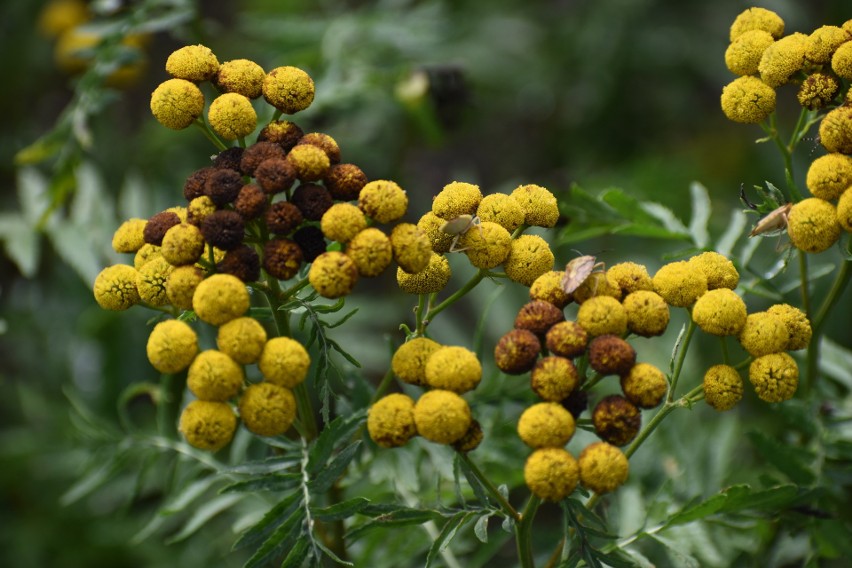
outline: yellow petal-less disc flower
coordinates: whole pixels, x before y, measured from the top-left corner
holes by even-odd
[[[248,311],[250,304],[250,297],[245,285],[238,277],[228,274],[214,274],[204,280],[197,286],[193,296],[192,304],[197,316],[204,321],[212,325],[221,325],[231,320],[244,315]]]
[[[559,271],[551,270],[538,277],[531,285],[529,294],[530,300],[538,300],[545,301],[561,309],[570,303],[572,299],[571,295],[565,292],[560,284],[565,271]]]
[[[776,88],[789,82],[792,76],[804,67],[806,50],[808,45],[808,36],[800,33],[793,33],[780,39],[772,44],[764,51],[758,66],[761,80],[771,87]]]
[[[510,195],[521,207],[525,214],[524,223],[531,226],[548,227],[554,227],[559,217],[559,211],[556,197],[548,190],[541,186],[532,184],[518,186]]]
[[[788,215],[787,231],[793,246],[801,250],[812,253],[818,253],[826,250],[839,240],[841,228],[838,222],[836,207],[830,202],[817,198],[807,198],[793,205]]]
[[[554,502],[560,501],[572,493],[577,485],[579,477],[579,468],[577,460],[567,451],[562,448],[542,448],[534,451],[525,462],[524,471],[524,479],[530,491],[542,500]]]
[[[454,219],[462,215],[474,215],[483,197],[481,191],[478,185],[464,182],[455,181],[446,185],[434,198],[432,204],[432,212],[438,217],[446,221]]]
[[[212,50],[203,45],[195,45],[185,46],[171,53],[166,62],[165,69],[169,74],[178,79],[182,79],[194,82],[209,80],[215,75],[219,68],[219,62]]]
[[[541,402],[533,405],[524,410],[518,421],[517,430],[522,441],[533,449],[545,447],[561,447],[568,443],[575,433],[575,421],[570,412],[557,402]]]
[[[163,256],[159,256],[144,264],[138,271],[136,285],[139,295],[141,301],[152,306],[161,306],[168,303],[168,299],[166,291],[166,283],[170,275],[174,268]]]
[[[443,230],[446,221],[436,215],[432,211],[428,211],[418,220],[417,227],[425,233],[430,241],[432,250],[436,253],[442,254],[448,251],[454,239],[454,235],[448,233]]]
[[[146,242],[136,253],[134,257],[134,266],[137,270],[139,269],[150,261],[162,256],[160,251],[160,247]]]
[[[739,281],[739,274],[732,261],[731,261],[723,255],[713,251],[707,251],[692,257],[687,261],[689,265],[701,271],[707,279],[707,284],[708,290],[712,290],[720,288],[725,288],[733,290],[737,285]]]
[[[613,491],[625,483],[629,474],[629,462],[624,453],[618,448],[605,442],[596,442],[584,448],[578,459],[580,482],[586,488],[599,494],[608,493]]]
[[[797,98],[801,106],[812,111],[822,109],[831,103],[840,89],[840,84],[837,78],[832,74],[813,72],[802,83],[797,94]]]
[[[471,227],[460,237],[459,244],[473,266],[482,269],[491,269],[503,263],[511,251],[511,236],[507,230],[499,224],[491,222],[481,222],[479,227]]]
[[[764,120],[776,109],[776,94],[773,88],[756,77],[750,76],[744,76],[736,79],[723,88],[721,96],[721,108],[727,119],[740,123],[758,123]]]
[[[372,440],[378,445],[385,448],[400,447],[407,443],[417,432],[414,416],[415,403],[409,396],[399,393],[395,393],[384,396],[370,407],[367,418],[367,429]]]
[[[116,311],[126,310],[140,301],[137,283],[138,271],[133,266],[118,264],[103,269],[96,278],[93,287],[94,297],[99,306],[104,309]]]
[[[541,275],[552,270],[555,258],[547,241],[537,235],[523,235],[512,240],[510,252],[503,265],[506,275],[512,280],[529,287]]]
[[[833,71],[840,77],[848,80],[852,79],[852,44],[848,41],[837,47],[831,58],[831,66]]]
[[[265,76],[265,72],[259,64],[247,59],[236,59],[220,64],[216,74],[212,79],[214,84],[221,93],[238,93],[250,99],[256,99],[262,95],[262,87]]]
[[[315,90],[314,82],[308,74],[301,69],[289,65],[272,69],[263,80],[262,91],[265,100],[277,109],[286,114],[293,114],[309,107],[314,100]]]
[[[647,363],[636,363],[627,374],[621,377],[620,382],[622,390],[626,398],[639,408],[654,408],[660,404],[668,391],[668,382],[664,373],[655,366]]]
[[[204,279],[204,274],[201,269],[196,266],[182,266],[174,269],[170,274],[165,284],[168,301],[172,306],[184,310],[192,310],[192,299],[196,288]]]
[[[402,270],[409,273],[415,273],[427,268],[432,252],[431,243],[426,233],[418,227],[410,223],[401,223],[394,226],[390,237],[393,255],[394,259]]]
[[[547,349],[553,354],[568,358],[578,357],[584,353],[588,345],[589,339],[589,334],[579,323],[571,321],[563,321],[552,326],[547,332],[545,336],[545,341]]]
[[[831,153],[819,157],[812,162],[808,170],[806,178],[806,185],[813,196],[828,201],[832,201],[838,198],[848,187],[852,186],[852,156],[838,153]]]
[[[203,112],[205,103],[204,96],[199,88],[192,82],[182,79],[169,79],[158,86],[151,95],[150,106],[151,112],[158,122],[171,129],[181,130],[191,125]]]
[[[804,349],[810,344],[812,333],[812,327],[805,312],[795,307],[788,304],[775,304],[767,309],[766,312],[777,316],[783,321],[788,331],[789,339],[782,350],[786,351],[792,351]]]
[[[225,140],[235,140],[246,137],[253,132],[257,125],[257,115],[250,101],[246,96],[236,93],[226,93],[217,97],[212,101],[208,110],[208,120],[213,131]]]
[[[303,346],[297,341],[287,337],[277,337],[268,340],[265,345],[258,361],[258,367],[266,380],[277,385],[292,389],[303,382],[307,375],[310,365],[310,356]]]
[[[848,106],[841,106],[830,111],[824,116],[820,123],[819,130],[819,139],[821,144],[830,152],[837,152],[845,154],[852,154],[852,107]],[[852,45],[852,43],[844,45]]]
[[[538,360],[531,371],[530,382],[531,389],[543,400],[551,402],[558,402],[564,400],[575,390],[579,383],[579,374],[573,362],[566,357],[551,355]]]
[[[426,383],[430,388],[447,390],[462,394],[475,388],[480,382],[482,375],[482,367],[475,354],[470,350],[460,346],[443,346],[434,351],[429,357],[424,368],[424,375]]]
[[[179,430],[189,444],[200,449],[213,452],[220,450],[232,440],[237,424],[237,418],[229,403],[219,402],[194,400],[185,407],[181,415],[179,423]]]
[[[745,325],[747,317],[747,309],[745,303],[739,295],[726,287],[709,291],[698,299],[692,309],[692,319],[704,332],[718,336],[733,336],[738,335]]]
[[[648,290],[638,290],[627,295],[622,302],[627,318],[627,329],[631,332],[644,337],[652,337],[661,335],[665,332],[670,320],[670,310],[668,305],[658,293]]]
[[[328,154],[318,147],[311,144],[299,144],[290,150],[287,156],[287,161],[294,167],[298,180],[309,182],[323,179],[329,171],[331,164]]]
[[[347,245],[346,254],[353,260],[360,276],[369,277],[379,276],[390,265],[393,256],[391,242],[387,235],[375,227],[370,227],[358,233]]]
[[[745,350],[754,357],[758,357],[783,351],[789,341],[789,333],[785,324],[780,316],[766,312],[756,312],[747,316],[746,322],[738,337],[740,343]]]
[[[809,61],[814,63],[823,64],[830,62],[832,56],[839,46],[852,39],[852,36],[842,28],[837,26],[826,25],[818,28],[808,36],[806,51],[806,56]]]
[[[398,268],[397,273],[397,283],[400,289],[411,294],[427,294],[437,292],[445,288],[451,277],[451,271],[449,263],[445,256],[433,252],[430,257],[430,261],[426,268],[416,273],[412,274],[405,272],[402,268]]]
[[[780,38],[783,34],[784,30],[784,22],[775,12],[759,7],[752,7],[745,10],[736,17],[730,28],[730,40],[734,41],[743,34],[748,31],[757,29],[765,31],[769,33],[776,39]]]
[[[592,337],[610,334],[620,336],[626,332],[628,318],[626,308],[617,300],[609,296],[596,296],[583,303],[579,308],[576,319],[577,323]]]
[[[267,341],[267,334],[265,329],[256,319],[249,317],[240,317],[231,320],[219,327],[216,340],[218,349],[238,363],[245,365],[255,363],[259,358]]]
[[[716,365],[709,368],[706,372],[703,379],[703,387],[706,403],[717,411],[727,411],[734,407],[741,399],[743,395],[743,381],[736,369],[728,365]]]
[[[836,209],[837,215],[837,221],[841,228],[847,232],[852,232],[852,186],[842,193],[838,201]]]
[[[498,224],[504,228],[510,233],[514,231],[524,223],[525,215],[525,211],[518,201],[509,195],[500,193],[495,193],[484,196],[477,207],[476,214],[482,222],[493,222]]]
[[[659,269],[652,279],[654,291],[662,297],[669,305],[677,307],[689,307],[702,295],[708,290],[707,278],[702,271],[696,270],[686,261],[677,261],[666,264]]]
[[[421,386],[426,385],[425,367],[430,356],[441,347],[439,343],[429,338],[423,337],[418,337],[405,342],[397,349],[392,358],[391,367],[394,374],[402,381],[411,384]]]
[[[724,55],[726,65],[731,72],[740,76],[757,74],[758,66],[764,51],[775,41],[768,31],[755,29],[745,32],[730,44]]]
[[[113,249],[119,253],[136,253],[145,243],[143,233],[147,220],[136,218],[132,218],[122,223],[113,235],[112,244]]]
[[[248,386],[241,395],[238,406],[241,418],[247,429],[255,434],[262,436],[275,436],[283,434],[291,427],[296,417],[297,407],[295,397],[290,389],[265,381]]]
[[[580,305],[592,297],[599,296],[609,296],[618,300],[622,300],[622,290],[617,281],[607,272],[593,272],[573,291],[572,296],[574,301]]]
[[[229,399],[237,395],[244,382],[244,374],[241,366],[227,355],[219,351],[210,349],[199,353],[192,362],[187,373],[187,386],[194,395],[200,400],[225,402]]]
[[[358,206],[367,216],[379,223],[389,223],[400,219],[406,212],[408,205],[408,199],[404,190],[393,181],[381,180],[376,180],[367,183],[360,191],[358,199]]]
[[[367,220],[363,212],[356,205],[346,202],[340,202],[332,205],[323,215],[320,222],[320,227],[324,236],[330,240],[342,243],[346,243],[354,237],[358,233],[367,228]]]
[[[348,295],[352,290],[358,278],[358,270],[354,261],[344,253],[337,251],[329,251],[321,254],[313,261],[308,273],[308,281],[321,296],[332,299]]]
[[[417,400],[414,410],[414,418],[417,430],[420,435],[429,440],[441,444],[453,444],[462,438],[467,432],[472,422],[471,412],[467,402],[457,394],[450,391],[437,389],[426,392]]]
[[[189,367],[198,352],[198,342],[196,333],[189,325],[181,321],[172,319],[160,322],[154,328],[148,338],[146,349],[148,360],[158,372],[171,374],[180,372]]]
[[[617,284],[624,296],[640,290],[647,291],[653,290],[653,284],[650,276],[645,266],[632,262],[622,262],[611,266],[606,271],[608,281],[613,279]]]
[[[196,263],[205,249],[205,242],[200,230],[196,225],[184,222],[174,226],[167,230],[163,238],[162,245],[160,251],[164,259],[174,267]]]
[[[797,389],[799,373],[795,360],[788,353],[773,353],[756,358],[749,366],[749,379],[756,393],[761,400],[772,403],[786,401],[793,397]]]

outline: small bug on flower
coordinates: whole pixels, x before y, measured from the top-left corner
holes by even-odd
[[[792,203],[787,203],[777,208],[759,220],[750,233],[749,237],[761,235],[774,235],[782,232],[787,229],[789,211],[792,207]]]
[[[564,292],[568,294],[572,293],[583,284],[584,281],[598,268],[602,268],[605,266],[603,262],[596,262],[596,257],[591,255],[584,255],[573,259],[566,265],[565,272],[562,277],[561,286]]]
[[[454,236],[448,252],[462,252],[465,248],[455,248],[459,240],[471,227],[476,226],[479,230],[481,236],[482,232],[481,223],[479,217],[468,214],[464,214],[447,221],[441,227],[441,231]]]

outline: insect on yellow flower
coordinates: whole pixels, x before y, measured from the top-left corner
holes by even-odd
[[[569,294],[573,292],[582,285],[585,280],[598,268],[604,269],[604,262],[596,262],[596,257],[591,255],[584,255],[573,259],[567,263],[561,282],[561,286],[564,292]]]
[[[479,217],[468,214],[463,214],[443,223],[441,227],[441,231],[454,236],[448,252],[462,252],[465,248],[456,248],[459,240],[471,227],[476,226],[482,233],[481,223]]]
[[[788,220],[788,215],[792,207],[792,203],[787,203],[777,208],[759,220],[748,236],[753,237],[760,235],[765,235],[769,236],[781,233],[787,228]]]

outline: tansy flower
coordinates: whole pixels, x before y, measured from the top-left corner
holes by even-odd
[[[192,298],[197,287],[204,279],[204,274],[202,270],[196,266],[182,266],[174,269],[169,275],[165,284],[167,298],[169,303],[173,306],[182,310],[192,310]]]
[[[478,227],[470,227],[461,237],[458,245],[464,252],[473,266],[482,269],[491,269],[503,263],[511,250],[511,236],[507,230],[499,224],[490,222],[481,222]]]
[[[277,146],[283,150],[282,155],[295,146],[304,134],[303,130],[295,123],[287,120],[275,120],[263,127],[258,135],[258,142],[273,142]]]
[[[313,132],[305,134],[298,142],[297,145],[308,144],[313,145],[324,151],[327,155],[331,164],[339,164],[341,159],[341,150],[336,140],[329,135],[321,132]]]
[[[250,99],[255,99],[261,96],[265,72],[261,66],[249,59],[236,59],[221,64],[212,80],[217,89],[224,93],[238,93]]]
[[[627,312],[619,301],[609,296],[598,296],[589,299],[580,306],[576,319],[577,323],[592,337],[608,334],[622,336],[627,330]]]
[[[692,319],[704,332],[718,336],[733,336],[738,335],[745,325],[747,316],[747,308],[741,297],[727,287],[709,291],[698,299],[692,309]]]
[[[203,237],[197,226],[187,223],[181,223],[170,228],[164,236],[160,252],[165,260],[173,266],[179,266],[193,264],[199,259],[204,250],[205,244]]]
[[[206,242],[211,245],[224,251],[230,250],[236,248],[242,244],[244,236],[245,223],[240,214],[232,210],[220,209],[209,215],[203,219],[199,227]]]
[[[558,356],[550,356],[539,359],[532,370],[530,379],[531,389],[541,398],[546,401],[555,402],[561,401],[568,397],[579,384],[579,374],[573,362],[569,358]]]
[[[205,179],[204,188],[204,195],[208,196],[216,206],[221,207],[231,203],[238,195],[243,185],[243,179],[239,172],[228,168],[219,168],[210,173]]]
[[[244,95],[237,93],[226,93],[219,96],[211,102],[208,112],[208,120],[213,131],[226,140],[234,140],[245,137],[253,132],[257,125],[257,115],[249,99]]]
[[[293,114],[309,107],[313,101],[315,93],[314,82],[306,72],[298,68],[290,66],[283,66],[271,70],[264,79],[262,85],[262,92],[266,101],[277,109],[286,114]]]
[[[572,438],[575,431],[575,422],[571,414],[561,404],[554,402],[541,402],[528,407],[520,416],[517,427],[518,433],[523,442],[532,448],[553,447],[562,447]]]
[[[730,40],[734,41],[743,34],[748,31],[757,29],[766,31],[772,35],[776,39],[782,37],[784,30],[784,22],[775,12],[759,7],[751,7],[739,14],[735,19],[730,28]]]
[[[535,334],[527,330],[515,329],[503,335],[495,345],[494,356],[495,363],[500,370],[506,374],[517,375],[527,372],[534,366],[541,350],[541,343]]]
[[[627,399],[619,395],[610,395],[605,397],[596,405],[592,415],[592,420],[596,433],[602,440],[617,446],[624,446],[635,438],[641,428],[641,415],[639,409]]]
[[[319,148],[308,144],[298,145],[291,149],[287,156],[287,160],[294,168],[298,179],[304,181],[315,181],[320,180],[325,177],[329,170],[331,164],[327,154]]]
[[[323,181],[326,187],[335,199],[346,201],[357,199],[360,192],[364,185],[369,181],[366,175],[358,166],[349,163],[332,165]]]
[[[179,430],[189,444],[200,449],[213,452],[217,451],[225,446],[232,440],[237,424],[237,417],[228,403],[219,402],[194,400],[185,407],[181,415],[179,423]]]
[[[313,183],[302,183],[294,191],[290,199],[293,204],[297,206],[307,220],[316,221],[320,221],[323,215],[334,203],[333,198],[326,188],[321,185]]]
[[[319,255],[313,262],[308,273],[309,282],[321,296],[332,299],[347,295],[351,292],[358,278],[358,270],[353,260],[344,253],[336,251],[329,251]]]
[[[290,389],[264,381],[250,386],[241,394],[238,406],[241,420],[249,431],[261,436],[277,436],[285,433],[294,422],[296,415],[296,400]]]
[[[293,235],[293,240],[298,244],[302,251],[305,262],[312,262],[323,253],[327,250],[327,243],[323,234],[319,227],[312,225],[302,225]]]
[[[417,401],[414,408],[414,419],[417,431],[422,436],[431,441],[442,444],[451,444],[459,440],[467,433],[472,421],[470,409],[466,401],[457,394],[446,390],[432,390],[423,394]]]
[[[404,382],[415,385],[422,386],[426,384],[425,370],[426,364],[430,356],[441,347],[439,343],[429,338],[423,337],[416,337],[404,343],[397,349],[392,357],[391,368],[395,376]]]
[[[515,319],[514,326],[517,329],[527,329],[540,336],[542,336],[554,325],[564,320],[564,315],[561,309],[548,302],[537,300],[533,300],[521,307]]]
[[[428,264],[425,269],[413,274],[405,272],[402,268],[398,268],[397,273],[397,284],[402,291],[412,294],[427,294],[437,292],[443,289],[447,284],[451,276],[451,270],[448,260],[442,255],[436,253],[432,253]]]
[[[614,281],[620,289],[622,294],[625,295],[641,290],[649,291],[653,289],[653,284],[646,267],[642,265],[632,262],[622,262],[611,266],[606,270],[607,280],[609,282]]]
[[[304,219],[302,212],[291,201],[279,201],[270,205],[264,215],[264,219],[269,230],[273,233],[279,235],[286,235],[290,233],[300,225]]]
[[[588,355],[589,365],[598,373],[604,375],[624,375],[634,366],[636,359],[636,351],[628,342],[621,338],[613,335],[600,335],[590,341]]]
[[[480,423],[474,419],[468,429],[464,436],[452,444],[452,446],[457,452],[467,453],[476,449],[481,443],[484,438],[484,434]]]
[[[828,201],[836,200],[852,183],[852,156],[839,153],[831,153],[819,157],[812,162],[808,170],[806,178],[806,185],[813,196]]]
[[[661,296],[655,292],[646,290],[639,290],[629,294],[622,302],[627,318],[627,329],[631,332],[644,337],[652,337],[662,335],[665,331],[670,320],[670,313],[669,306]]]
[[[525,214],[524,223],[531,226],[548,227],[553,227],[560,216],[556,198],[547,188],[532,184],[518,186],[510,195],[521,207]]]
[[[759,63],[764,52],[775,40],[768,31],[755,29],[743,33],[728,46],[724,55],[726,65],[731,72],[737,75],[753,75],[757,73]]]
[[[797,93],[797,98],[801,106],[809,110],[819,110],[827,106],[835,97],[840,89],[840,84],[837,78],[833,75],[815,72],[809,75],[802,83]]]
[[[198,344],[196,332],[186,323],[178,320],[170,319],[158,323],[149,335],[146,348],[147,357],[152,366],[159,372],[172,374],[177,373],[189,367],[198,352]]]
[[[622,291],[617,281],[606,272],[593,272],[573,291],[572,297],[576,303],[581,304],[588,300],[589,298],[597,296],[609,296],[621,301],[622,295]]]
[[[838,223],[842,229],[848,232],[852,232],[852,186],[849,187],[839,198],[836,209]]]
[[[795,307],[788,304],[774,304],[765,311],[779,317],[785,325],[788,332],[789,338],[783,349],[785,351],[791,351],[804,349],[809,345],[812,335],[812,328],[805,312]]]
[[[561,309],[571,302],[571,295],[567,293],[562,289],[561,282],[564,272],[551,270],[538,277],[532,284],[530,288],[529,296],[531,300],[539,300],[548,302]]]
[[[164,257],[159,256],[138,269],[137,274],[136,286],[141,301],[152,306],[160,306],[165,305],[168,301],[166,290],[166,283],[170,275],[174,268]]]
[[[460,346],[443,346],[434,351],[427,360],[424,370],[425,384],[434,389],[440,389],[452,391],[461,394],[474,389],[480,382],[482,375],[482,367],[476,356],[472,351]]]
[[[764,51],[758,66],[761,80],[771,87],[778,87],[788,82],[793,74],[801,70],[805,63],[805,56],[808,37],[800,33],[794,33],[779,39],[773,43]]]
[[[629,463],[627,458],[620,449],[605,442],[597,442],[586,447],[580,454],[578,461],[580,481],[584,487],[599,494],[612,492],[625,482],[629,473]]]
[[[662,297],[669,305],[679,307],[689,307],[708,290],[707,278],[702,271],[696,270],[685,261],[678,261],[669,263],[661,267],[653,277],[654,291]]]
[[[547,349],[553,354],[568,358],[578,357],[584,353],[587,347],[589,340],[589,333],[579,324],[572,321],[563,321],[554,325],[546,332],[545,340]]]
[[[210,349],[199,353],[192,362],[187,373],[187,386],[190,390],[199,400],[203,400],[224,402],[233,397],[238,393],[243,384],[244,378],[242,367],[227,355],[219,351]]]
[[[495,193],[484,196],[481,200],[476,210],[476,214],[482,222],[494,222],[501,226],[511,233],[524,223],[526,213],[519,201],[508,195],[500,193]]]
[[[822,118],[819,128],[819,139],[821,144],[830,152],[839,152],[845,154],[852,154],[852,107],[848,106],[841,106],[830,111]],[[849,45],[852,53],[852,42],[843,45]]]
[[[226,252],[223,259],[216,263],[216,271],[221,273],[230,274],[238,278],[245,283],[257,281],[260,277],[260,259],[258,254],[253,247],[245,244]]]
[[[390,235],[393,257],[401,269],[409,273],[415,273],[427,268],[432,252],[431,243],[425,232],[415,225],[408,223],[402,223],[395,225]]]
[[[216,211],[217,207],[209,197],[205,195],[201,195],[192,199],[187,206],[187,221],[194,225],[199,226],[204,219],[211,214]],[[244,187],[254,188],[257,189],[257,186],[252,184]],[[266,205],[265,198],[263,205]],[[235,203],[235,210],[237,208]]]
[[[626,398],[639,408],[652,408],[658,406],[665,396],[668,389],[668,382],[663,372],[653,365],[646,363],[637,363],[630,369],[628,373],[621,376],[620,382],[622,390]]]
[[[767,402],[782,402],[791,399],[797,390],[799,371],[795,361],[788,353],[774,353],[758,357],[749,365],[749,379],[759,398]]]
[[[370,227],[359,232],[347,245],[346,254],[354,262],[360,276],[373,277],[380,275],[389,265],[392,259],[392,249],[390,239],[380,230],[374,227]]]
[[[146,243],[155,245],[159,247],[167,230],[181,222],[180,217],[174,211],[162,211],[149,218],[143,229],[143,238]]]
[[[739,274],[733,263],[723,255],[713,251],[707,251],[692,257],[687,261],[689,265],[701,271],[707,279],[707,286],[708,290],[712,290],[720,288],[725,288],[733,290],[737,285],[739,281]]]
[[[408,206],[408,199],[403,189],[393,181],[377,180],[367,183],[361,190],[358,197],[358,206],[367,216],[379,223],[389,223],[397,220],[405,214]]]
[[[809,61],[820,64],[828,63],[836,49],[852,38],[848,32],[841,28],[836,26],[825,25],[817,29],[808,36],[806,47],[806,56]]]
[[[122,223],[113,235],[112,242],[112,246],[115,251],[119,253],[135,253],[145,244],[143,232],[148,220],[136,218],[132,218]]]
[[[537,449],[526,460],[524,468],[524,479],[530,491],[542,500],[554,502],[560,501],[572,493],[576,487],[579,477],[579,469],[577,461],[569,452],[562,448],[554,448],[550,447]]]
[[[734,407],[741,399],[743,395],[743,381],[736,369],[727,365],[716,365],[709,368],[706,372],[703,379],[703,387],[706,403],[717,411],[727,411]]]
[[[840,238],[841,228],[837,219],[837,212],[835,206],[829,202],[818,198],[807,198],[793,205],[788,215],[787,231],[792,243],[796,248],[812,253],[823,252],[832,246]]]
[[[291,389],[302,383],[306,378],[310,364],[310,358],[304,347],[298,342],[288,337],[277,337],[268,340],[264,346],[258,361],[258,366],[265,379],[270,382]]]
[[[766,312],[756,312],[747,316],[746,322],[738,337],[742,347],[754,357],[758,357],[783,351],[789,340],[789,333],[784,322],[780,316]]]
[[[218,349],[238,363],[245,365],[254,363],[258,360],[267,341],[267,334],[263,326],[256,319],[249,317],[239,317],[219,326],[216,341]]]
[[[847,41],[837,48],[831,58],[831,66],[833,71],[840,77],[848,80],[852,79],[852,42]]]
[[[182,79],[170,79],[160,84],[152,93],[150,103],[151,112],[158,122],[167,127],[176,130],[184,129],[193,123],[203,112],[205,103],[204,96],[199,88],[192,82]]]
[[[162,256],[160,251],[160,247],[152,244],[146,243],[136,253],[134,257],[134,268],[139,269],[147,263]]]
[[[483,197],[480,189],[478,185],[462,182],[455,181],[444,186],[444,187],[433,200],[432,205],[432,212],[438,217],[444,220],[451,220],[463,215],[474,215]]]
[[[193,295],[192,305],[196,314],[201,320],[213,325],[221,325],[246,313],[250,304],[249,294],[244,283],[234,276],[227,274],[214,274],[199,283]]]
[[[401,447],[417,434],[414,416],[415,402],[405,394],[395,393],[385,396],[380,399],[369,408],[367,419],[367,428],[371,439],[378,445],[385,448]]]
[[[244,221],[250,221],[258,218],[264,214],[269,204],[266,193],[256,183],[243,185],[239,193],[233,203],[234,210],[243,217]],[[190,203],[190,208],[192,207],[192,203]]]
[[[540,275],[552,270],[555,258],[547,242],[538,235],[522,235],[511,242],[511,250],[503,265],[507,278],[529,287]]]
[[[165,70],[175,78],[198,82],[211,79],[216,73],[219,67],[219,63],[214,53],[207,46],[197,45],[185,46],[171,53],[166,61]]]
[[[723,88],[721,96],[721,108],[728,119],[740,123],[758,123],[764,120],[776,109],[776,94],[774,89],[756,77],[750,76],[745,76],[734,80]]]
[[[440,254],[448,251],[455,236],[444,231],[443,228],[446,221],[436,215],[430,210],[418,220],[417,227],[425,233],[430,242],[433,251]]]
[[[302,249],[294,240],[283,238],[271,239],[264,244],[263,253],[263,268],[270,275],[280,280],[288,280],[294,277],[299,271],[304,260]]]
[[[268,141],[259,141],[245,148],[240,158],[239,171],[245,175],[254,176],[256,170],[260,164],[269,159],[275,158],[280,159],[286,158],[286,151],[279,144]]]
[[[264,193],[268,195],[274,195],[286,191],[291,188],[298,176],[298,173],[293,162],[285,158],[273,157],[263,160],[255,169],[254,174],[255,180]]]
[[[96,278],[93,286],[94,298],[101,308],[116,311],[124,310],[141,301],[137,287],[138,270],[128,265],[118,264],[103,269]]]

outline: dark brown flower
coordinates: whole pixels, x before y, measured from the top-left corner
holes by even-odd
[[[596,406],[593,412],[592,419],[597,434],[602,440],[617,446],[624,446],[635,438],[641,428],[641,414],[638,408],[621,395],[611,395],[602,399]]]
[[[533,368],[541,350],[541,345],[537,336],[528,330],[520,329],[514,329],[500,338],[495,347],[494,356],[495,362],[499,369],[505,373],[516,375],[524,373]]]
[[[286,201],[279,201],[270,205],[265,214],[265,221],[270,232],[280,235],[285,235],[290,233],[296,229],[303,221],[303,216],[301,212],[293,203]]]
[[[232,250],[240,245],[244,236],[244,222],[242,217],[236,211],[226,210],[219,210],[204,218],[200,226],[202,234],[207,242],[215,247],[224,250]]]
[[[305,225],[297,230],[293,236],[293,240],[301,247],[305,262],[311,262],[321,254],[326,252],[327,242],[320,228],[312,225]]]
[[[270,275],[281,280],[288,280],[297,274],[303,261],[303,255],[301,249],[296,242],[289,239],[273,239],[269,241],[264,245],[263,256],[263,267],[266,271]]]
[[[319,221],[323,215],[333,204],[333,200],[331,195],[325,187],[316,184],[306,183],[297,187],[292,196],[291,201],[302,213],[307,220]]]
[[[246,148],[242,155],[240,163],[240,170],[244,175],[254,176],[256,168],[265,160],[271,158],[286,158],[286,151],[279,145],[273,142],[265,141],[260,141]]]
[[[260,163],[255,170],[254,176],[258,184],[266,193],[271,195],[285,191],[291,187],[296,179],[296,171],[287,159],[283,158],[270,158]]]
[[[361,190],[368,182],[368,178],[360,168],[353,164],[338,164],[332,166],[324,179],[324,183],[334,199],[345,201],[349,201],[357,199]]]
[[[265,211],[269,204],[267,195],[264,192],[257,184],[246,184],[241,188],[240,192],[234,202],[234,210],[240,214],[246,221],[260,217]]]
[[[204,192],[217,207],[221,207],[232,202],[238,195],[243,185],[243,180],[241,174],[235,170],[222,168],[216,169],[208,175],[205,185]]]
[[[282,147],[285,151],[288,151],[297,144],[303,135],[303,131],[299,126],[292,122],[284,120],[279,120],[269,124],[261,130],[258,136],[258,141],[266,141],[276,143]]]
[[[176,213],[169,211],[163,211],[150,217],[143,230],[143,238],[145,242],[153,245],[160,246],[166,232],[173,226],[180,224],[180,218]]]
[[[252,282],[258,280],[260,276],[260,261],[259,256],[253,248],[247,245],[243,244],[225,253],[223,260],[216,264],[217,272],[229,274],[235,276],[244,282]]]

